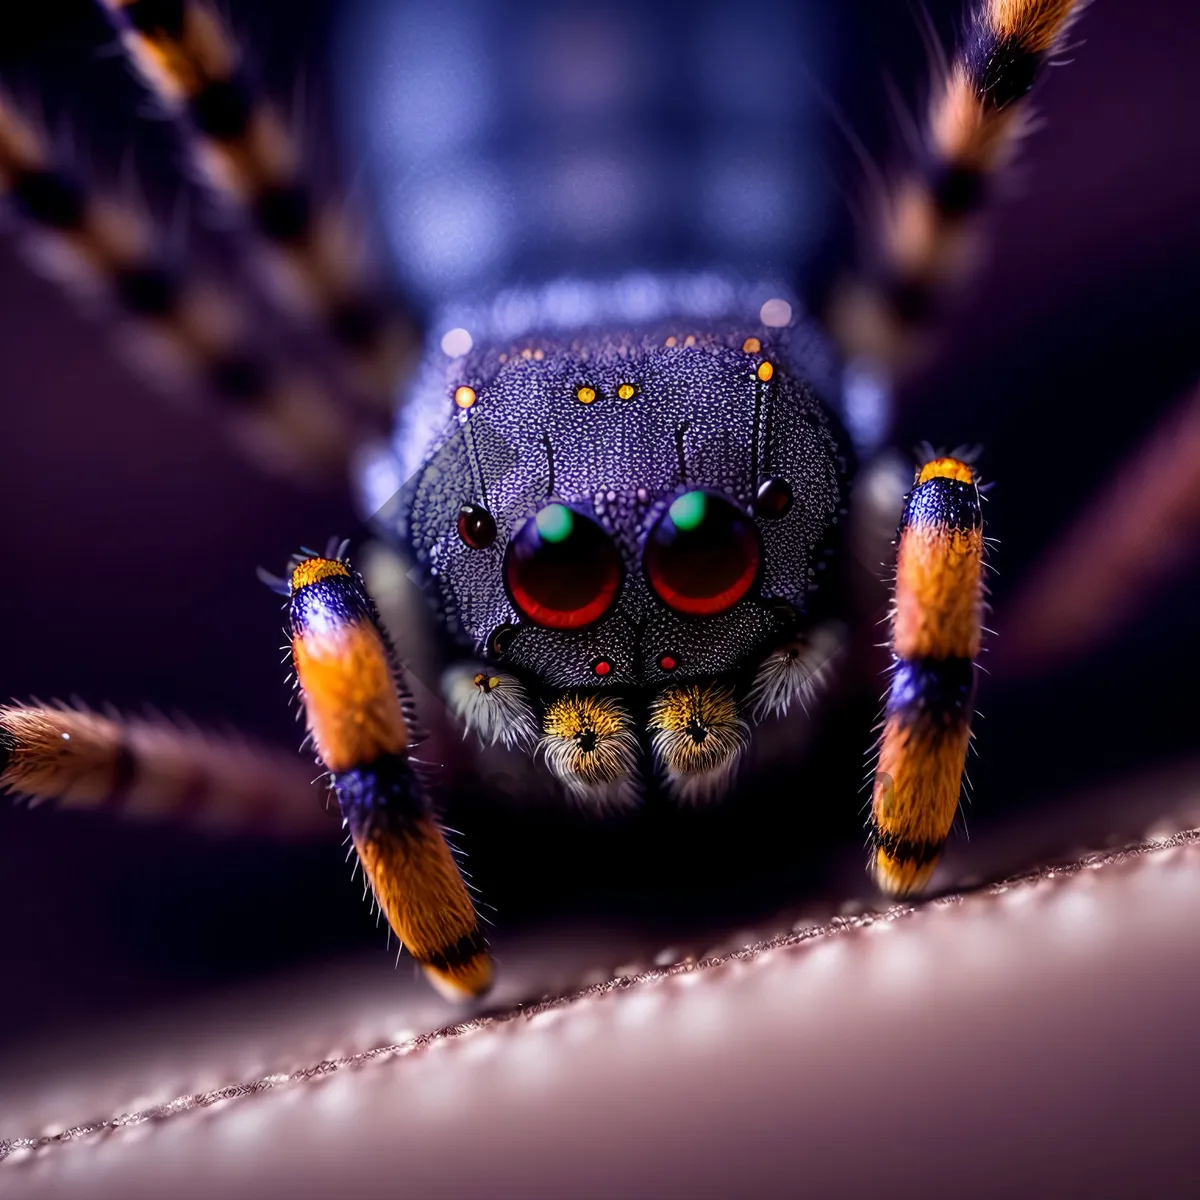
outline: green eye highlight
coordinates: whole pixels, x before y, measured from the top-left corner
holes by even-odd
[[[649,531],[643,551],[643,568],[647,581],[660,600],[676,612],[692,616],[715,616],[730,609],[745,597],[757,579],[762,550],[757,528],[750,516],[717,492],[694,490],[677,497]]]
[[[574,517],[570,509],[560,504],[551,504],[539,511],[535,519],[538,533],[545,542],[556,544],[566,541],[570,536],[574,527]]]
[[[622,562],[614,544],[599,524],[559,503],[550,503],[520,524],[509,544],[505,554],[504,577],[510,599],[522,617],[543,628],[567,630],[579,629],[598,621],[613,606],[624,578]],[[610,660],[596,660],[595,675],[602,677],[612,669]]]
[[[677,498],[669,507],[670,519],[678,530],[685,532],[697,529],[704,520],[707,508],[707,497],[703,491],[692,491]]]

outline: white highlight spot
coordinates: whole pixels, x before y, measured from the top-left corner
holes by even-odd
[[[905,495],[912,486],[913,478],[913,468],[900,455],[886,452],[872,462],[865,470],[860,484],[864,498],[873,513],[879,513],[882,526],[890,527],[893,533],[902,513]],[[963,888],[977,885],[982,881],[977,877],[962,880]]]
[[[890,389],[886,377],[870,362],[860,358],[847,363],[844,374],[845,422],[857,447],[866,451],[874,451],[882,444],[886,436],[890,412]]]
[[[780,298],[767,299],[760,309],[760,318],[763,324],[769,327],[776,328],[786,327],[790,323],[793,313],[792,307],[787,301]]]
[[[360,513],[369,517],[376,515],[392,499],[402,486],[405,478],[401,465],[397,460],[389,444],[383,440],[373,440],[362,445],[355,454],[353,476],[356,483],[356,497]]]
[[[440,343],[442,351],[449,357],[453,358],[460,357],[468,353],[473,348],[473,340],[469,331],[464,328],[455,328],[446,332],[443,336]]]

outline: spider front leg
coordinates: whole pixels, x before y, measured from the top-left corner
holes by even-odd
[[[921,890],[933,873],[957,810],[968,744],[981,632],[983,531],[979,490],[971,467],[955,458],[937,458],[921,467],[904,509],[899,530],[892,622],[893,670],[874,781],[871,827],[873,868],[877,884],[887,893],[901,897]]]
[[[293,661],[312,738],[320,761],[328,768],[343,817],[375,897],[390,926],[443,995],[456,1000],[486,993],[492,981],[492,966],[470,896],[446,839],[434,818],[427,791],[414,764],[414,715],[395,657],[361,577],[339,558],[306,557],[292,562],[289,603]]]

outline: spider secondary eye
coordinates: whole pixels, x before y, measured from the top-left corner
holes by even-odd
[[[792,506],[793,496],[789,483],[781,478],[769,478],[761,483],[757,491],[754,502],[754,511],[761,519],[774,520],[785,516]]]
[[[490,512],[483,506],[469,503],[463,505],[459,512],[457,520],[457,532],[464,544],[473,549],[486,549],[492,545],[497,535],[495,520]]]
[[[728,610],[745,596],[757,577],[761,555],[759,536],[751,519],[725,498],[711,492],[696,490],[679,496],[651,529],[642,560],[646,577],[658,597],[671,608],[684,614],[711,616]]]
[[[619,555],[603,529],[593,521],[562,504],[551,503],[523,523],[506,550],[504,572],[509,594],[518,610],[536,625],[557,629],[578,629],[597,621],[613,604],[621,585],[623,573]]]

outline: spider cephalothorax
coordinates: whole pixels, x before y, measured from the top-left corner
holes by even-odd
[[[852,454],[829,392],[828,358],[807,324],[797,320],[782,328],[680,318],[626,329],[584,329],[484,343],[448,363],[442,354],[422,378],[411,407],[434,430],[423,461],[382,519],[414,563],[449,638],[489,666],[450,697],[464,719],[490,739],[506,726],[491,714],[515,698],[489,681],[514,676],[535,702],[552,703],[565,693],[601,692],[615,696],[603,715],[575,707],[571,731],[560,720],[544,726],[547,761],[573,792],[596,799],[629,798],[637,741],[664,763],[668,782],[691,795],[720,790],[744,744],[741,707],[766,653],[809,628],[846,513]],[[687,682],[722,689],[738,733],[725,739],[703,703],[674,731],[666,715],[678,708]],[[402,444],[416,426],[410,418],[399,431]]]
[[[518,349],[485,347],[453,363],[437,399],[447,412],[449,426],[415,479],[401,535],[431,585],[447,628],[478,653],[496,657],[553,688],[651,684],[739,670],[756,650],[787,630],[786,605],[803,614],[833,527],[845,511],[848,469],[846,440],[826,403],[760,331],[597,333],[562,342],[539,338]],[[463,529],[463,509],[489,513],[494,536],[479,540]],[[497,655],[496,632],[515,626]]]
[[[1025,124],[1025,98],[1080,6],[1079,0],[977,0],[962,48],[934,87],[920,156],[881,201],[873,249],[832,288],[820,318],[837,353],[788,299],[797,288],[731,283],[738,269],[713,246],[681,276],[634,274],[608,284],[570,280],[501,292],[490,307],[452,296],[430,327],[444,334],[406,389],[379,476],[390,484],[365,504],[376,526],[409,560],[439,620],[450,707],[483,740],[536,752],[572,795],[594,806],[634,802],[657,780],[678,800],[710,799],[729,789],[755,724],[809,697],[848,609],[834,565],[848,514],[855,455],[843,426],[839,361],[851,361],[859,380],[879,380],[910,356],[945,284],[961,267],[974,215]],[[365,583],[338,550],[298,557],[280,587],[288,596],[292,658],[312,737],[371,887],[392,928],[447,993],[477,995],[490,984],[492,968],[470,896],[437,821],[415,749],[420,739],[405,674]],[[389,411],[418,335],[406,309],[375,287],[336,213],[320,205],[287,130],[246,69],[222,19],[207,0],[101,0],[133,63],[177,124],[198,171],[272,264],[279,302],[324,337],[344,372],[340,387]],[[261,355],[251,320],[181,272],[150,222],[91,193],[26,119],[0,99],[0,188],[67,265],[160,348],[181,376],[212,394],[251,453],[302,473],[346,462],[364,431],[302,364]],[[872,870],[884,890],[905,895],[926,885],[953,823],[968,744],[983,610],[983,521],[975,468],[958,458],[925,456],[899,519],[891,618],[892,679],[881,725],[870,825]],[[0,708],[0,787],[94,804],[211,809],[227,794],[228,761],[208,742],[63,709]],[[294,780],[273,766],[253,802],[289,794]]]

